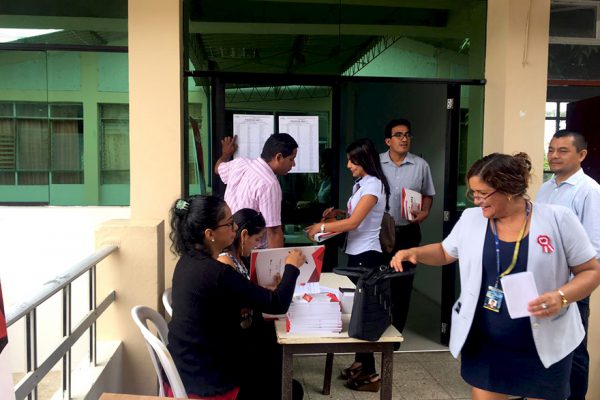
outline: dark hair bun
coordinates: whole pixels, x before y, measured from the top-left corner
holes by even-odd
[[[521,152],[517,153],[513,157],[520,162],[521,162],[525,169],[529,172],[531,172],[532,168],[532,163],[530,158],[527,153]]]

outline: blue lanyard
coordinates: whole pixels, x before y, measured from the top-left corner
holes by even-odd
[[[497,277],[495,283],[495,287],[498,289],[499,279],[508,274],[514,269],[517,260],[521,242],[523,238],[528,219],[531,209],[531,204],[528,202],[526,202],[526,216],[525,221],[519,233],[519,236],[514,250],[511,264],[500,274],[500,252],[499,241],[495,221],[495,219],[492,220],[492,230],[494,237],[496,257]]]

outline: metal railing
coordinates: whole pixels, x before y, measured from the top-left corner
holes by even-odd
[[[47,282],[38,290],[22,302],[12,306],[6,311],[7,327],[25,317],[26,333],[27,374],[15,385],[15,394],[16,400],[26,399],[33,400],[38,400],[37,386],[40,382],[50,371],[55,364],[62,359],[62,388],[63,398],[71,399],[71,348],[80,337],[87,331],[89,332],[89,357],[92,365],[96,366],[96,320],[116,298],[116,294],[114,290],[98,304],[96,300],[96,265],[112,253],[118,250],[118,245],[106,245],[87,257],[81,260],[52,280]],[[38,365],[37,346],[37,318],[36,311],[38,306],[60,291],[62,291],[62,340],[46,359]],[[88,283],[89,287],[88,306],[89,311],[75,328],[72,327],[71,318],[71,283],[89,270]]]

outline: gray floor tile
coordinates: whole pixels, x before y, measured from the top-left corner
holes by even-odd
[[[401,395],[403,399],[408,400],[451,400],[452,398],[444,389],[444,388],[431,377],[430,378],[400,382],[396,384],[399,395]]]
[[[428,379],[432,378],[431,374],[425,369],[421,363],[415,362],[401,363],[395,362],[393,372],[394,382],[401,382],[411,380],[415,380]]]

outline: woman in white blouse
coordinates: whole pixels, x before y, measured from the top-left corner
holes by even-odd
[[[310,239],[319,232],[347,232],[345,252],[348,256],[348,266],[374,268],[379,267],[382,262],[382,253],[379,236],[383,216],[390,193],[388,182],[381,168],[378,153],[372,141],[368,139],[359,139],[348,146],[346,152],[348,161],[347,166],[356,181],[351,195],[347,203],[347,218],[330,222],[323,222],[315,224],[307,228],[307,234]],[[350,367],[342,371],[342,377],[348,379],[348,387],[355,390],[378,392],[380,385],[380,377],[376,374],[374,358],[372,353],[357,353],[355,361]],[[323,214],[324,221],[341,213],[340,211],[329,208]]]

